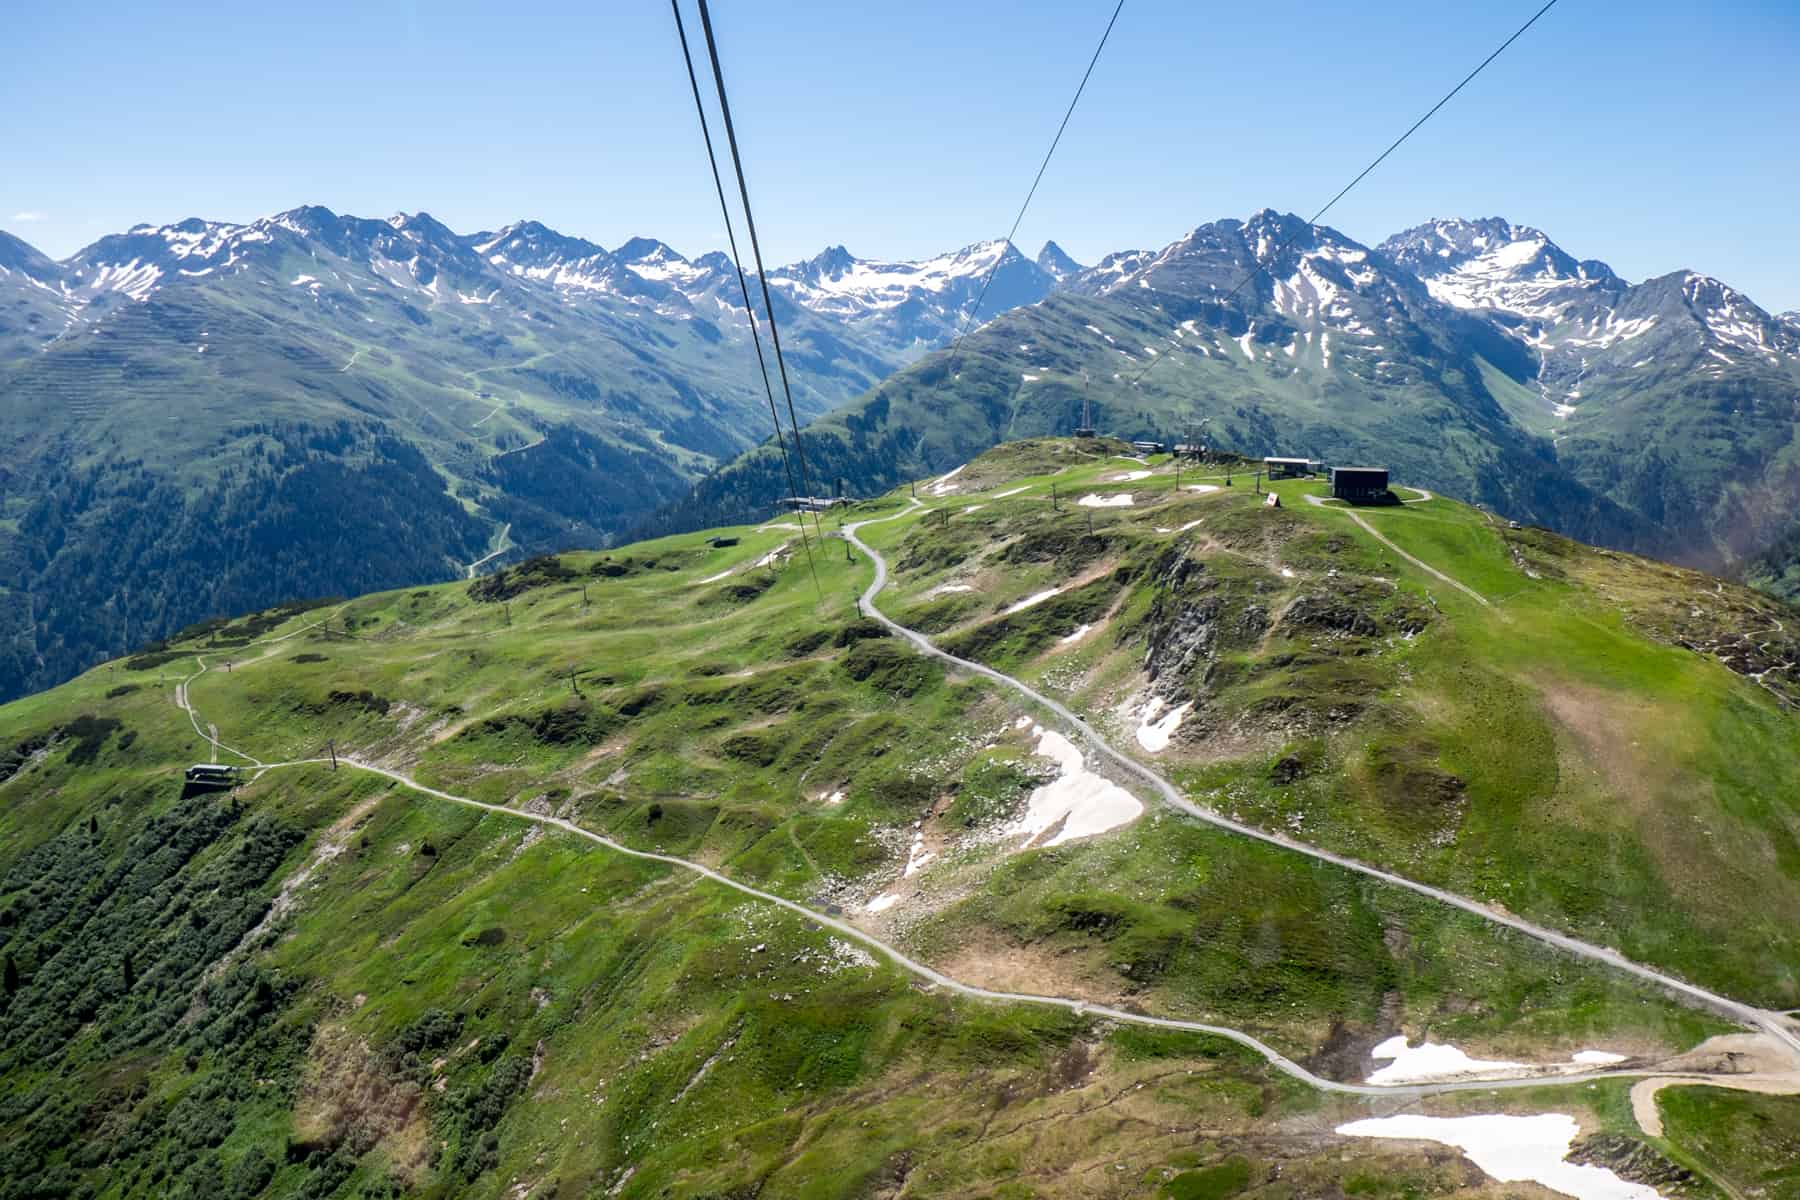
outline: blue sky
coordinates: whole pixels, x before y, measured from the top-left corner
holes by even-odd
[[[394,0],[276,5],[98,0],[80,5],[27,4],[9,13],[0,109],[9,115],[0,225],[59,257],[111,230],[196,215],[240,221],[308,202],[371,217],[424,209],[464,232],[528,216],[610,246],[636,234],[656,235],[689,255],[724,244],[667,6],[650,0],[610,3],[435,4]],[[1800,308],[1800,243],[1792,221],[1800,186],[1800,5],[1774,0],[1728,0],[1712,5],[1565,0],[1325,220],[1366,242],[1437,215],[1500,216],[1541,227],[1573,255],[1603,259],[1633,280],[1686,266],[1721,277],[1773,310]],[[1085,262],[1113,249],[1167,244],[1199,223],[1268,206],[1309,214],[1534,9],[1536,3],[1203,3],[1130,0],[1017,241],[1030,254],[1049,236]],[[866,257],[918,257],[1005,232],[1112,4],[1108,1],[717,4],[715,16],[768,259],[791,261],[837,242]]]

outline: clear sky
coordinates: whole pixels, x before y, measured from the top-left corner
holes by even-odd
[[[612,247],[633,234],[656,235],[690,256],[724,243],[667,5],[651,0],[475,4],[393,0],[270,5],[174,0],[19,4],[8,13],[0,109],[8,115],[0,224],[57,257],[130,224],[201,216],[242,221],[307,202],[370,217],[423,209],[465,233],[527,216]],[[1687,266],[1725,279],[1773,311],[1800,307],[1800,5],[1791,0],[1564,1],[1325,220],[1366,243],[1433,216],[1500,216],[1542,228],[1573,255],[1603,259],[1632,280]],[[1163,245],[1204,222],[1269,206],[1308,215],[1534,9],[1537,0],[1201,3],[1190,0],[1130,0],[1017,241],[1030,255],[1048,236],[1085,263],[1113,249]],[[1111,0],[842,2],[717,0],[714,12],[768,259],[790,262],[837,242],[864,257],[919,257],[1004,233],[1110,10]]]

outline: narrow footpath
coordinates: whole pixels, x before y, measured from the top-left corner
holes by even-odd
[[[1485,607],[1491,607],[1491,601],[1468,586],[1402,549],[1379,531],[1354,510],[1342,509],[1351,520],[1383,545],[1414,566],[1463,593]],[[1326,504],[1324,498],[1308,493],[1304,497],[1308,503],[1318,507],[1337,508]],[[1421,503],[1433,497],[1426,492],[1421,500],[1407,501],[1403,503]]]

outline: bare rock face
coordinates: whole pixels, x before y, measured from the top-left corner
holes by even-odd
[[[1607,1168],[1623,1179],[1653,1187],[1665,1194],[1688,1194],[1699,1190],[1700,1180],[1688,1169],[1672,1162],[1653,1146],[1627,1134],[1603,1132],[1582,1137],[1574,1142],[1567,1157],[1570,1162]]]
[[[1169,697],[1197,698],[1210,679],[1212,666],[1222,652],[1246,648],[1256,642],[1270,627],[1270,615],[1261,595],[1263,585],[1260,580],[1223,576],[1211,570],[1206,563],[1172,551],[1152,568],[1159,593],[1145,619],[1146,637],[1145,669],[1157,693]]]

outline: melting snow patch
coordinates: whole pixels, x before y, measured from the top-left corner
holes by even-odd
[[[965,514],[973,513],[981,509],[986,506],[982,504],[974,504],[965,507],[962,511]]]
[[[1220,485],[1202,484],[1195,484],[1191,485],[1184,485],[1184,490],[1203,494],[1214,492],[1221,490]]]
[[[945,594],[971,592],[975,590],[972,585],[959,583],[946,583],[933,588],[926,595],[927,599]]]
[[[775,564],[778,558],[786,553],[790,543],[785,542],[770,551],[754,563],[752,567],[762,567]]]
[[[1083,623],[1072,632],[1058,640],[1063,644],[1069,644],[1078,641],[1094,628],[1091,624]]]
[[[834,805],[841,804],[845,797],[845,793],[841,788],[834,791],[824,798],[824,802],[828,805]]]
[[[1164,713],[1165,701],[1159,698],[1153,698],[1146,707],[1136,734],[1138,743],[1147,751],[1159,752],[1166,748],[1173,734],[1191,707],[1191,702],[1181,704]]]
[[[1080,499],[1077,503],[1081,507],[1100,508],[1126,507],[1134,505],[1134,498],[1130,493],[1107,496],[1103,496],[1096,494],[1090,494]]]
[[[1022,382],[1034,382],[1040,379],[1040,375],[1029,373],[1021,373],[1021,378]]]
[[[1192,529],[1203,523],[1204,518],[1200,518],[1189,522],[1179,527],[1175,532],[1183,533]]]
[[[1062,592],[1064,588],[1059,586],[1029,596],[1005,609],[1002,615],[1010,615],[1032,607]]]
[[[897,903],[900,899],[899,895],[892,893],[884,893],[877,896],[865,904],[865,911],[873,913],[883,912]]]
[[[1370,1053],[1372,1058],[1393,1060],[1390,1064],[1372,1073],[1366,1080],[1371,1084],[1396,1084],[1492,1072],[1524,1069],[1525,1064],[1507,1061],[1489,1061],[1473,1059],[1455,1046],[1426,1041],[1411,1047],[1404,1035],[1396,1035],[1374,1047]]]
[[[717,582],[727,577],[733,572],[729,569],[697,581],[700,584],[708,584]]]
[[[994,498],[996,499],[1009,497],[1028,490],[1029,485],[1022,485],[997,493]]]
[[[1580,1125],[1567,1114],[1548,1113],[1529,1116],[1487,1115],[1447,1118],[1408,1114],[1350,1122],[1335,1129],[1342,1136],[1426,1140],[1458,1148],[1478,1167],[1497,1182],[1531,1181],[1579,1200],[1660,1200],[1656,1189],[1624,1180],[1606,1168],[1564,1161]]]
[[[1585,1065],[1610,1065],[1626,1061],[1626,1056],[1617,1053],[1595,1050],[1584,1050],[1576,1053],[1570,1058],[1573,1063]]]
[[[1117,473],[1106,478],[1106,482],[1134,482],[1151,476],[1153,472],[1147,468],[1142,470],[1134,470]]]
[[[958,490],[960,485],[948,482],[963,471],[968,464],[964,464],[941,476],[927,486],[927,493],[936,496],[942,496],[951,491]]]
[[[1280,574],[1285,578],[1295,578],[1295,572],[1290,568],[1284,566],[1280,570]]]
[[[1141,802],[1116,784],[1086,768],[1082,751],[1062,735],[1035,725],[1032,730],[1038,739],[1036,754],[1053,759],[1059,766],[1059,778],[1032,791],[1025,814],[1006,831],[1023,836],[1022,849],[1053,828],[1057,832],[1041,845],[1050,846],[1108,831],[1136,819],[1144,811]]]

